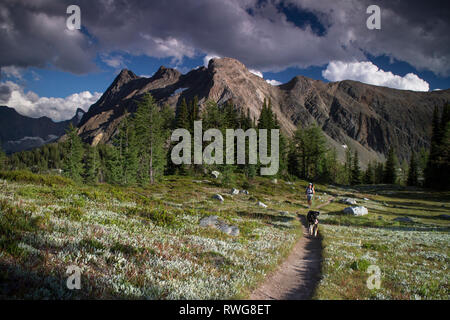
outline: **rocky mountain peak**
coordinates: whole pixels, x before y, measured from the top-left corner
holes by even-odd
[[[172,68],[168,68],[164,66],[161,66],[155,73],[152,77],[152,79],[156,80],[157,79],[170,79],[179,78],[182,74],[177,70]]]

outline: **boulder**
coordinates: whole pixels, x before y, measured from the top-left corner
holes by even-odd
[[[209,217],[202,218],[200,221],[200,226],[205,227],[216,227],[218,224],[218,216],[207,216]]]
[[[392,220],[395,221],[406,223],[413,223],[414,221],[409,217],[398,217]]]
[[[360,216],[367,215],[368,213],[368,209],[363,206],[360,206],[356,207],[348,207],[343,210],[344,213],[347,214],[351,214],[355,216]]]
[[[287,211],[280,211],[279,213],[284,216],[289,215],[289,212]]]
[[[224,198],[219,194],[215,194],[213,197],[213,198],[222,202],[224,202]]]
[[[247,195],[249,195],[249,191],[245,190],[241,190],[240,193]]]
[[[357,201],[355,199],[351,198],[344,198],[346,199],[341,199],[340,202],[344,204],[352,205],[356,205],[357,203]]]
[[[258,201],[257,205],[263,208],[267,208],[267,205],[259,201]]]
[[[233,236],[238,236],[240,232],[239,228],[235,226],[229,225],[224,222],[220,221],[217,216],[209,216],[201,219],[199,223],[200,227],[211,227],[217,229],[226,234]]]
[[[211,174],[212,177],[216,179],[219,177],[220,173],[221,172],[216,171],[212,171]]]
[[[234,188],[233,187],[230,193],[233,195],[235,195],[239,194],[239,190]]]

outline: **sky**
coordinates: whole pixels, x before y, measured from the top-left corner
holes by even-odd
[[[15,108],[19,113],[33,117],[47,116],[57,121],[70,119],[78,107],[86,111],[99,98],[123,67],[129,69],[138,75],[150,77],[161,65],[178,69],[183,73],[206,64],[211,57],[230,57],[240,60],[252,71],[273,85],[285,83],[298,74],[327,82],[349,79],[403,90],[428,91],[450,88],[450,41],[448,41],[450,6],[449,1],[337,0],[131,0],[1,0],[0,8],[0,104]],[[78,5],[81,13],[81,29],[69,30],[66,24],[68,18],[67,7],[73,4]],[[368,29],[366,22],[371,15],[366,9],[375,3],[380,9],[380,29]]]

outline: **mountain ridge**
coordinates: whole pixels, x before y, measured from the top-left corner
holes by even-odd
[[[396,146],[400,159],[408,159],[411,149],[415,151],[429,147],[432,114],[435,105],[441,106],[450,99],[450,90],[427,92],[419,92],[381,87],[350,80],[326,83],[320,80],[311,79],[300,75],[292,78],[289,82],[275,86],[268,83],[262,78],[252,73],[240,61],[230,58],[210,59],[207,67],[198,67],[183,75],[177,70],[161,66],[151,78],[138,77],[131,71],[124,68],[98,101],[89,108],[79,125],[79,134],[83,140],[92,144],[107,143],[115,133],[125,111],[134,112],[136,108],[136,102],[145,93],[151,93],[158,104],[174,108],[181,103],[182,99],[191,100],[197,95],[201,109],[209,99],[222,104],[230,100],[238,107],[249,111],[251,118],[258,119],[264,99],[270,99],[282,129],[287,135],[292,135],[298,124],[305,126],[316,123],[322,128],[330,145],[336,147],[341,159],[345,151],[344,144],[359,152],[363,165],[370,160],[383,160],[390,146]]]
[[[13,108],[6,106],[0,106],[0,140],[2,149],[9,154],[21,151],[29,150],[57,140],[60,137],[65,134],[65,129],[72,123],[75,127],[79,124],[81,112],[84,116],[84,111],[78,107],[75,114],[71,119],[59,122],[55,122],[51,118],[44,116],[38,118],[34,118],[22,115]]]

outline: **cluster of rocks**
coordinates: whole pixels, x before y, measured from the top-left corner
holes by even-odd
[[[229,235],[234,236],[238,236],[240,232],[239,228],[235,226],[229,225],[222,221],[218,219],[218,216],[209,216],[201,219],[199,223],[200,227],[211,227],[221,231],[222,232]]]

